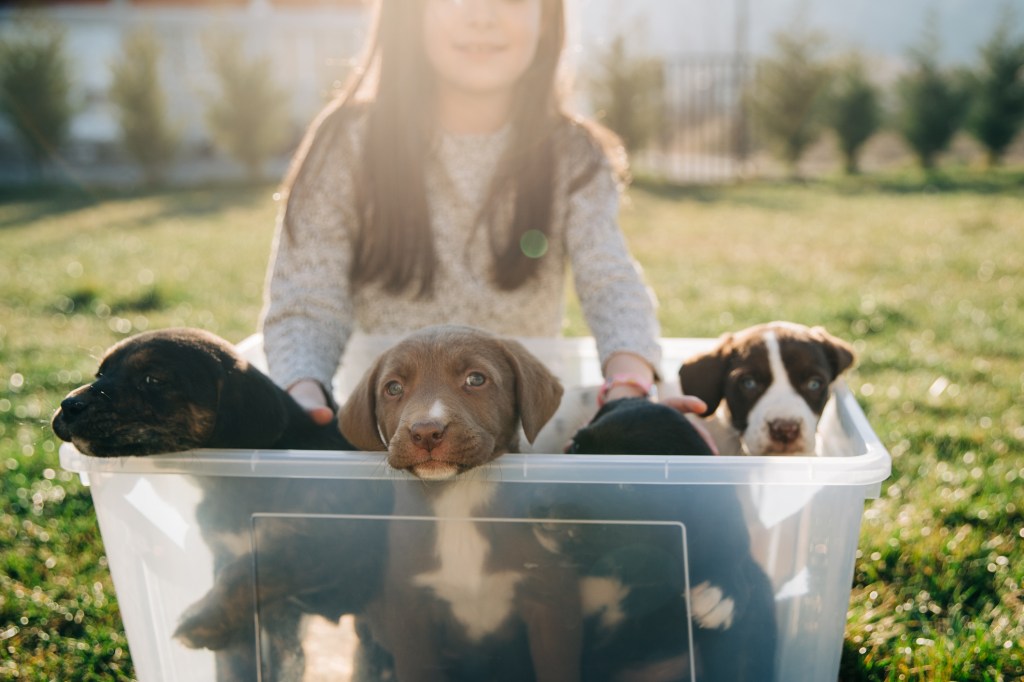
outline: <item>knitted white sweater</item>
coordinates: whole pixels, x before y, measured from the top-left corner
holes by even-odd
[[[486,136],[441,135],[425,177],[435,251],[440,262],[431,299],[420,299],[411,294],[391,294],[375,283],[353,291],[348,281],[354,231],[358,229],[352,175],[359,159],[364,119],[356,121],[336,149],[318,149],[321,173],[305,175],[304,202],[292,206],[290,218],[294,239],[283,238],[283,215],[279,217],[267,282],[262,328],[270,374],[282,387],[304,378],[314,379],[329,387],[352,332],[395,335],[439,323],[467,324],[513,337],[558,337],[564,328],[565,266],[570,263],[575,288],[602,362],[615,352],[631,352],[655,365],[661,360],[654,297],[644,284],[640,270],[631,257],[617,223],[619,190],[607,160],[587,184],[569,194],[572,171],[587,167],[600,152],[584,131],[570,125],[565,152],[557,167],[552,234],[536,275],[512,292],[494,286],[489,275],[492,257],[485,232],[473,224],[489,186],[495,167],[509,139],[508,129]]]

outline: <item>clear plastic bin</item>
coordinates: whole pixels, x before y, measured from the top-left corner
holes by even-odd
[[[773,661],[777,680],[830,680],[838,671],[864,501],[878,497],[882,483],[890,474],[891,460],[849,390],[840,382],[820,429],[826,433],[826,457],[724,457],[585,456],[553,454],[508,454],[476,475],[520,496],[539,494],[546,500],[589,501],[586,516],[573,522],[614,525],[626,523],[667,533],[664,545],[686,575],[695,547],[687,547],[687,538],[715,532],[716,517],[693,516],[670,523],[644,515],[644,504],[660,496],[729,496],[741,501],[754,557],[769,578],[774,597],[778,644]],[[314,524],[335,524],[339,532],[357,529],[386,533],[388,523],[432,523],[430,518],[395,519],[344,501],[365,499],[366,487],[416,485],[385,469],[381,453],[207,450],[140,458],[103,459],[84,456],[68,443],[60,449],[61,466],[80,475],[91,491],[138,679],[142,681],[213,682],[217,677],[214,653],[186,647],[172,636],[184,611],[214,586],[214,557],[197,521],[197,509],[205,492],[230,489],[246,506],[238,512],[250,519],[247,530],[230,538],[240,553],[251,552],[253,574],[258,585],[261,573],[261,528],[279,518],[303,519]],[[352,670],[355,640],[349,616],[335,622],[311,617],[303,638],[306,680],[345,680]],[[596,352],[591,339],[526,342],[570,386],[600,383]],[[672,393],[681,359],[714,343],[704,339],[663,339],[665,390]],[[387,342],[365,338],[354,341],[338,378],[343,390],[359,378],[362,368]],[[323,499],[325,486],[334,502],[327,514],[322,507],[303,509],[304,500]],[[258,362],[261,351],[258,337],[239,344],[243,353]],[[623,501],[621,484],[627,484],[630,519],[615,518]],[[615,507],[602,508],[603,490],[619,489]],[[271,679],[268,647],[262,646],[262,680]],[[493,518],[487,522],[537,523],[535,517]],[[679,637],[692,642],[691,622],[679,622]],[[279,499],[283,496],[291,502],[261,508],[260,499]],[[700,666],[690,665],[691,679],[702,679]],[[257,597],[253,619],[265,618]],[[296,573],[305,570],[302,556],[296,557]]]

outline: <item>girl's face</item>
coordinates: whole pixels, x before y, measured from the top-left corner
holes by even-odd
[[[533,62],[541,32],[542,0],[425,0],[424,42],[428,60],[438,79],[439,94],[454,93],[473,96],[508,96]]]

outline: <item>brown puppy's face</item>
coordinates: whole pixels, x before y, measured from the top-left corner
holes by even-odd
[[[81,452],[94,456],[136,456],[180,451],[201,447],[269,447],[283,427],[283,407],[270,381],[238,357],[227,341],[199,329],[172,329],[149,332],[132,337],[110,348],[101,363],[94,382],[73,391],[63,400],[51,423],[56,436],[75,445]]]
[[[338,415],[343,436],[363,450],[388,450],[390,466],[429,480],[446,479],[486,463],[516,447],[520,422],[530,442],[557,408],[563,390],[555,377],[519,344],[467,327],[432,327],[412,335],[384,353],[362,379]]]

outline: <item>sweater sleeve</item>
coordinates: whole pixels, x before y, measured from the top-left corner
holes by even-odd
[[[301,379],[313,379],[330,388],[346,344],[355,325],[348,275],[352,256],[351,233],[356,220],[351,169],[347,161],[352,156],[337,148],[317,150],[305,159],[306,168],[292,188],[292,196],[279,213],[266,284],[262,326],[264,347],[270,375],[279,385],[287,387]]]
[[[587,323],[595,339],[602,368],[613,353],[627,352],[643,357],[657,372],[661,360],[660,329],[656,314],[656,299],[654,293],[645,285],[639,264],[634,261],[618,224],[619,190],[609,165],[605,161],[589,181],[570,195],[567,208],[566,243],[573,273],[574,285]]]

